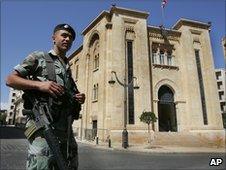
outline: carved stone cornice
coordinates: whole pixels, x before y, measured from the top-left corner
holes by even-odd
[[[161,34],[155,33],[149,33],[149,36],[156,39],[163,39],[163,36]]]
[[[135,33],[136,32],[132,31],[128,30],[130,31],[126,31],[126,40],[134,40],[135,38]]]
[[[197,35],[201,35],[202,31],[197,30],[193,29],[189,29],[191,33]]]
[[[175,50],[174,45],[173,44],[169,44],[156,42],[152,42],[152,48],[157,49],[158,48],[162,49]]]
[[[149,33],[149,37],[156,39],[159,39],[164,40],[164,38],[161,34],[157,33]],[[166,39],[179,42],[179,38],[174,36],[170,36],[172,35],[166,37],[168,38]]]
[[[123,17],[124,22],[127,23],[131,24],[135,24],[139,21],[136,19],[134,19]]]
[[[125,25],[125,31],[132,32],[134,32],[134,26],[129,25]]]
[[[178,39],[181,35],[181,32],[177,30],[170,29],[164,28],[164,31],[166,31],[168,37],[169,36],[178,37]],[[151,26],[149,25],[147,28],[149,33],[156,33],[161,35],[162,30],[161,27]]]
[[[177,66],[167,65],[157,64],[153,64],[153,68],[158,68],[165,69],[174,70],[178,71],[179,69],[179,67]]]

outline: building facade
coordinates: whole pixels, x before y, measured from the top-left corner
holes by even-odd
[[[26,116],[23,116],[22,112],[23,108],[23,101],[22,97],[23,91],[10,88],[9,93],[9,97],[8,106],[9,106],[8,110],[7,119],[6,117],[7,124],[25,124],[26,122]]]
[[[8,110],[3,109],[3,111],[1,108],[0,113],[0,126],[3,125],[7,124],[6,123],[7,111]]]
[[[150,13],[117,7],[113,7],[108,11],[104,11],[91,22],[83,31],[83,44],[69,57],[73,77],[77,83],[80,91],[86,93],[86,100],[82,110],[82,118],[74,123],[73,128],[80,138],[85,138],[90,135],[98,136],[100,140],[105,141],[110,138],[114,142],[122,142],[122,131],[126,125],[128,131],[129,139],[129,144],[134,143],[145,143],[147,140],[147,125],[141,122],[139,118],[143,111],[151,111],[155,113],[158,119],[154,126],[156,144],[206,145],[224,145],[225,138],[223,128],[218,99],[217,87],[215,78],[214,65],[209,33],[210,29],[210,24],[181,18],[171,29],[147,25],[147,19]],[[90,129],[93,133],[88,133]]]
[[[220,106],[223,122],[224,128],[226,128],[226,94],[225,96],[226,88],[225,90],[226,86],[226,73],[224,69],[215,69],[217,84],[218,90],[219,100]]]
[[[217,82],[218,91],[220,104],[221,114],[222,114],[226,113],[226,100],[225,102],[226,97],[225,92],[226,85],[225,83],[226,81],[225,74],[226,76],[225,71],[224,69],[215,69],[216,76]]]
[[[222,40],[222,44],[224,56],[224,60],[226,64],[226,38],[225,36]]]

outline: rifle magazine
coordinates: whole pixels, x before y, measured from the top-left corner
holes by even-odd
[[[26,129],[24,133],[27,139],[31,139],[32,137],[35,133],[36,132],[40,129],[42,128],[38,128],[34,125],[36,124],[31,124],[31,126],[30,126]]]

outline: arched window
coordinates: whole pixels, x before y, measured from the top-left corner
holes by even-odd
[[[158,93],[158,100],[162,103],[167,103],[174,102],[174,95],[172,91],[169,87],[164,85],[165,86],[161,86]]]
[[[93,89],[93,101],[97,101],[98,99],[98,83],[96,84],[94,84]]]
[[[172,65],[172,51],[167,51],[167,65]]]
[[[99,68],[99,48],[98,50],[96,51],[95,49],[94,54],[94,58],[93,69],[96,70]],[[98,45],[98,48],[100,47]]]
[[[153,48],[152,51],[152,62],[153,64],[157,64],[157,48]]]
[[[89,44],[90,51],[91,53],[90,52],[91,56],[91,60],[93,64],[93,68],[92,66],[93,71],[95,71],[99,69],[99,60],[100,56],[99,43],[99,35],[96,33],[94,33],[91,38]]]
[[[164,65],[164,51],[162,50],[160,50],[160,64],[163,65]]]

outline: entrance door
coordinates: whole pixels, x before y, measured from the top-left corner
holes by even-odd
[[[174,95],[172,91],[169,87],[165,86],[161,86],[158,93],[158,100],[159,98],[158,107],[158,117],[159,127],[159,131],[172,131],[176,132],[177,130],[177,126],[176,113],[174,101]]]

